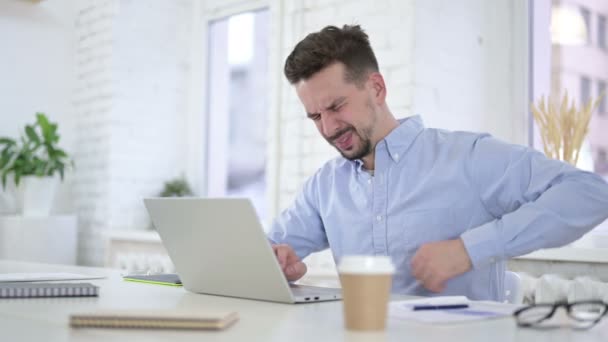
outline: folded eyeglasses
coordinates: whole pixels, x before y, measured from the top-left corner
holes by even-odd
[[[546,304],[540,303],[518,309],[513,314],[519,326],[536,328],[549,327],[555,327],[544,325],[548,320],[553,317],[559,308],[564,308],[573,328],[578,329],[588,329],[597,323],[605,316],[608,311],[608,304],[600,300],[588,300],[586,301],[547,303]]]

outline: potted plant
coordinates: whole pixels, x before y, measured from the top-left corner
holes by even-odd
[[[23,133],[18,140],[7,137],[0,137],[0,177],[3,188],[7,188],[7,181],[12,180],[16,188],[17,211],[26,216],[47,216],[50,212],[59,180],[63,180],[66,170],[74,164],[65,151],[57,146],[60,139],[57,130],[57,124],[50,122],[44,113],[36,113],[36,123],[26,125]]]
[[[159,197],[188,197],[195,196],[188,181],[183,177],[177,177],[164,182],[163,188],[158,194]],[[150,230],[155,230],[151,222],[150,223],[147,229]]]
[[[189,184],[185,178],[181,177],[182,178],[175,178],[164,183],[163,189],[158,196],[162,197],[185,197],[192,196],[193,193]]]

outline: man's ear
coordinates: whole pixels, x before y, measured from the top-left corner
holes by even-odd
[[[373,98],[378,105],[381,105],[385,103],[387,92],[384,80],[382,75],[378,72],[372,72],[369,77],[369,81],[371,86]]]

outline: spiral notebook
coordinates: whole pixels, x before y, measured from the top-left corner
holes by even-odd
[[[237,312],[215,312],[181,311],[171,309],[167,310],[119,310],[101,311],[89,313],[79,313],[70,315],[70,326],[74,328],[128,328],[151,329],[189,329],[220,330],[228,327],[236,322],[239,318]]]
[[[27,298],[50,297],[91,297],[99,295],[99,287],[88,283],[33,283],[16,282],[12,283],[0,283],[0,298]]]

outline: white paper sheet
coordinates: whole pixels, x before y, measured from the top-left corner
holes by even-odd
[[[100,275],[89,275],[70,273],[0,273],[0,282],[23,282],[46,281],[52,281],[75,280],[80,280],[99,279],[106,278],[106,276]]]
[[[457,323],[499,318],[511,316],[512,314],[519,306],[511,304],[503,304],[495,302],[481,301],[471,301],[462,296],[446,296],[444,297],[432,297],[420,299],[391,302],[389,306],[389,317],[396,319],[402,319],[415,321],[425,323]],[[413,311],[414,305],[451,305],[454,304],[468,304],[469,308],[442,310],[429,310]]]

